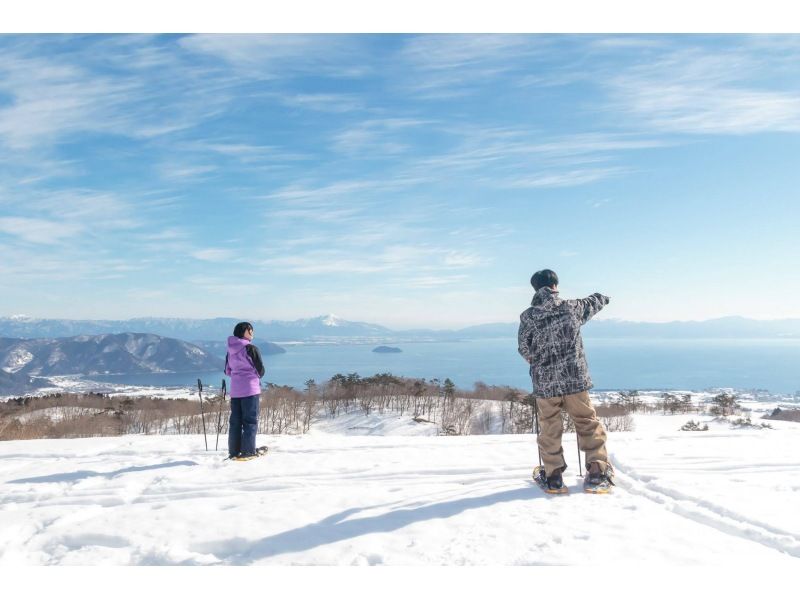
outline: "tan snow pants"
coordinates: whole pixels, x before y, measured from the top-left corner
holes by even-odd
[[[566,469],[566,463],[563,456],[561,411],[563,407],[575,423],[579,449],[585,452],[585,460],[587,471],[591,463],[597,462],[603,472],[607,469],[608,457],[606,446],[606,433],[592,405],[587,391],[563,396],[537,399],[539,414],[539,432],[537,440],[543,465],[548,476],[558,469]]]

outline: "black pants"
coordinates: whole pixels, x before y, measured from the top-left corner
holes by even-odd
[[[229,447],[229,456],[233,457],[239,455],[251,455],[255,453],[256,434],[258,425],[259,403],[259,395],[231,399],[231,410],[228,441]]]

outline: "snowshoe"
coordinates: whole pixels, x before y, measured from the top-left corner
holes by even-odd
[[[228,458],[231,460],[234,461],[247,461],[252,460],[265,455],[268,453],[268,446],[262,446],[257,448],[254,454],[247,455],[241,454],[237,456]]]
[[[543,466],[537,466],[533,471],[533,480],[545,493],[552,494],[568,494],[568,487],[564,485],[562,476],[560,472],[556,472],[550,476],[547,477]]]
[[[593,468],[588,471],[584,479],[584,492],[595,494],[607,494],[611,492],[611,488],[616,484],[613,483],[614,469],[609,463],[605,472],[601,472],[598,467],[594,472]]]

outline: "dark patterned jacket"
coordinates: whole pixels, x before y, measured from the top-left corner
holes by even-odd
[[[518,336],[519,353],[530,363],[530,370],[535,396],[541,398],[560,396],[581,392],[592,388],[581,335],[579,328],[603,308],[610,300],[606,296],[596,293],[584,299],[565,300],[559,299],[558,292],[544,286],[534,295],[531,306],[520,315],[520,324]]]

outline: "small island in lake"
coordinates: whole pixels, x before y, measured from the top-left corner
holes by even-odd
[[[262,352],[267,355],[287,353],[286,349],[279,345],[270,342],[263,341],[257,344],[262,348]]]
[[[382,346],[378,346],[371,352],[380,353],[401,353],[402,351],[401,349],[396,347]]]

